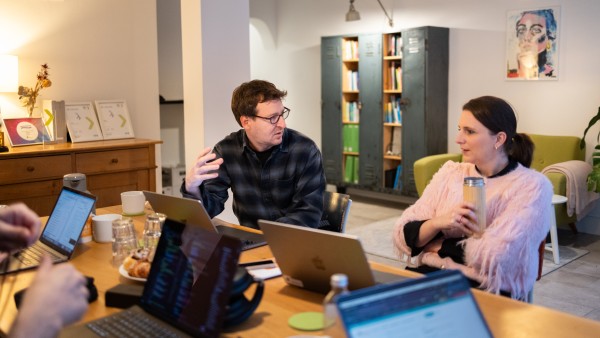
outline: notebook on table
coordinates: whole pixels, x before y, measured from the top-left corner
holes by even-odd
[[[64,262],[70,259],[75,250],[82,231],[96,202],[96,198],[94,195],[67,187],[63,187],[57,198],[56,202],[39,239],[31,246],[21,250],[7,257],[9,261],[8,264],[0,263],[0,275],[31,269],[38,267],[42,256],[46,255],[50,257],[54,263]]]
[[[493,337],[471,292],[469,284],[465,277],[457,270],[445,270],[429,274],[425,277],[386,285],[380,285],[355,291],[339,296],[336,301],[347,338],[397,338],[400,331],[404,337],[457,337],[472,338]]]
[[[263,233],[287,284],[326,294],[330,288],[330,275],[337,273],[345,273],[348,277],[350,291],[379,284],[407,279],[408,278],[371,269],[360,241],[357,236],[270,221],[259,220],[258,223]]]
[[[154,211],[162,213],[173,219],[186,224],[193,224],[199,226],[208,231],[230,236],[238,239],[242,242],[243,250],[248,250],[257,247],[266,245],[266,242],[262,234],[247,231],[240,229],[218,224],[214,224],[203,205],[199,200],[166,195],[148,191],[143,191],[144,195]]]
[[[193,225],[187,225],[167,218],[163,227],[149,275],[145,284],[140,304],[106,317],[67,328],[61,332],[60,337],[87,337],[96,335],[103,337],[218,337],[225,317],[233,281],[241,251],[241,244],[239,240],[202,229]]]

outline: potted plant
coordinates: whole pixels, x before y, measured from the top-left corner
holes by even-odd
[[[594,149],[592,156],[592,165],[593,169],[588,175],[587,179],[587,183],[588,191],[592,191],[600,193],[600,131],[597,136],[597,143]],[[588,125],[584,132],[583,137],[580,143],[580,147],[582,150],[585,146],[585,137],[589,129],[599,121],[600,121],[600,108],[599,106],[598,113],[590,120]]]

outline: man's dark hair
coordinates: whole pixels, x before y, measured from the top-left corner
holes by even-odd
[[[275,100],[282,100],[287,95],[287,91],[283,91],[276,88],[275,85],[267,81],[261,80],[251,80],[253,81],[243,83],[234,90],[232,95],[231,108],[235,118],[238,123],[241,126],[240,116],[256,116],[256,108],[259,103]]]

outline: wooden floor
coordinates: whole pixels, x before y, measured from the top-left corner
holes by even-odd
[[[581,233],[573,234],[570,229],[559,228],[558,232],[560,245],[570,246],[588,250],[590,253],[546,275],[535,284],[533,304],[545,306],[576,315],[600,321],[600,236]],[[381,220],[399,215],[399,210],[405,209],[407,205],[397,202],[383,202],[375,199],[365,198],[351,194],[353,200],[347,224],[347,229],[363,226]],[[393,265],[400,265],[399,262],[375,256],[368,255],[370,260]]]

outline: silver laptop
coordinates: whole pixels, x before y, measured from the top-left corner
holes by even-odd
[[[31,269],[38,267],[40,263],[41,258],[45,255],[50,257],[55,264],[69,260],[75,250],[82,231],[95,204],[96,200],[95,196],[84,192],[67,187],[63,187],[58,197],[54,207],[38,240],[31,246],[17,252],[6,258],[9,260],[8,264],[0,264],[0,275]]]
[[[338,297],[336,303],[347,337],[352,338],[393,338],[398,337],[400,332],[407,337],[453,337],[476,338],[493,337],[471,292],[469,282],[458,270],[446,270],[428,274],[426,277],[358,290]]]
[[[139,304],[117,313],[86,323],[68,327],[61,332],[60,337],[193,337],[214,338],[218,337],[227,316],[228,305],[241,249],[241,243],[237,239],[206,231],[198,227],[181,223],[167,218],[158,244],[150,272]]]
[[[360,289],[378,284],[407,279],[408,278],[371,269],[360,241],[357,236],[270,221],[259,220],[258,223],[281,271],[285,282],[291,285],[322,293],[328,292],[330,288],[330,275],[337,273],[345,273],[348,277],[350,290]]]
[[[193,224],[202,228],[208,231],[230,236],[238,239],[242,242],[243,250],[246,250],[265,245],[267,245],[263,235],[213,223],[210,217],[199,200],[160,194],[148,191],[143,191],[147,201],[149,202],[155,212],[164,213],[167,217],[186,224]]]

